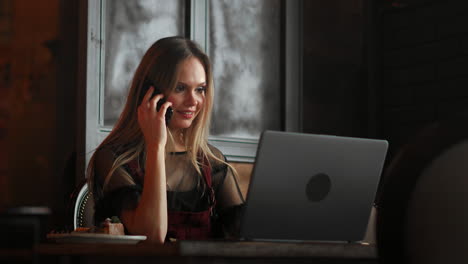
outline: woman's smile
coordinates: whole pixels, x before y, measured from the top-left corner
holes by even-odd
[[[195,112],[193,111],[177,111],[177,113],[179,113],[182,117],[183,118],[188,119],[192,119],[194,116]]]

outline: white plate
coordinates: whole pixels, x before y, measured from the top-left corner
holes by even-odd
[[[103,234],[89,233],[85,233],[71,232],[73,233],[57,234],[47,234],[47,239],[54,241],[58,243],[90,243],[113,244],[136,244],[141,241],[146,240],[147,236],[125,235],[115,235]]]

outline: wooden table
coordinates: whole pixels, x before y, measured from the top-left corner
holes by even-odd
[[[115,264],[122,263],[328,263],[378,263],[377,259],[376,248],[370,245],[327,243],[290,243],[268,242],[236,242],[192,241],[182,241],[163,245],[140,244],[134,245],[76,244],[39,244],[33,249],[40,263],[111,263]]]

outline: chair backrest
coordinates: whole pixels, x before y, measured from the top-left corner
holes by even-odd
[[[377,211],[377,240],[380,263],[468,263],[468,253],[464,242],[468,234],[468,214],[466,210],[468,206],[468,194],[466,190],[468,185],[468,122],[464,120],[440,122],[432,125],[424,130],[406,146],[402,149],[390,164],[384,176],[383,186]]]
[[[81,186],[76,198],[74,207],[73,224],[75,229],[78,227],[90,227],[94,226],[94,200],[90,191],[89,191],[87,183],[85,183]]]

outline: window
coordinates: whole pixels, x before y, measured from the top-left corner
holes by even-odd
[[[254,161],[259,135],[264,129],[300,131],[300,93],[301,89],[300,54],[300,1],[268,0],[233,1],[225,0],[180,0],[176,1],[154,0],[137,1],[115,0],[88,1],[87,99],[86,104],[86,143],[87,161],[95,148],[111,130],[124,106],[131,79],[139,61],[148,47],[159,38],[172,35],[184,35],[198,42],[205,50],[212,60],[215,85],[215,101],[210,141],[214,145],[221,149],[229,161]]]
[[[216,95],[213,116],[213,124],[211,134],[218,136],[252,138],[257,139],[262,131],[266,129],[281,130],[281,85],[280,70],[281,60],[279,54],[281,53],[280,42],[281,29],[280,24],[280,0],[230,1],[209,0],[209,11],[208,52],[213,63],[214,79],[216,86]]]
[[[184,31],[185,9],[183,0],[174,1],[160,0],[139,1],[117,0],[103,1],[103,16],[101,16],[102,36],[105,36],[102,46],[101,54],[103,71],[100,88],[104,91],[103,95],[102,106],[100,110],[102,117],[101,123],[106,127],[112,127],[117,120],[123,108],[133,74],[145,52],[155,40],[165,37],[175,35],[184,35]]]

